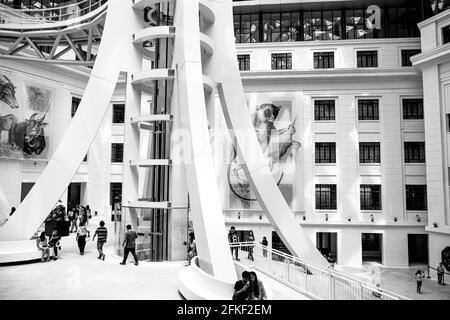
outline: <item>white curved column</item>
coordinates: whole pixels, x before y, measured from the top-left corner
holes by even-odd
[[[217,14],[215,23],[208,30],[208,34],[213,40],[215,44],[215,52],[204,72],[210,76],[217,84],[224,116],[238,155],[240,162],[243,166],[247,178],[260,204],[272,225],[289,250],[295,255],[303,259],[324,267],[328,266],[327,262],[315,247],[291,212],[277,185],[265,160],[255,132],[247,105],[238,67],[233,27],[232,0],[218,0],[212,1],[204,0]]]
[[[198,0],[176,1],[174,24],[177,28],[175,38],[173,64],[177,70],[172,101],[172,112],[177,118],[175,122],[181,124],[182,128],[173,128],[174,130],[181,129],[189,133],[186,143],[183,148],[184,156],[182,160],[185,168],[194,228],[198,252],[199,265],[202,270],[223,281],[234,282],[237,278],[228,243],[214,167],[209,135],[204,94],[200,41],[199,18],[199,5]]]
[[[132,44],[131,37],[141,26],[129,2],[121,0],[109,0],[108,9],[103,36],[99,49],[98,56],[90,77],[80,105],[64,136],[48,164],[25,199],[18,207],[16,212],[4,226],[0,228],[0,240],[22,240],[30,238],[48,215],[64,192],[77,171],[99,128],[109,105],[119,74],[123,70],[135,70],[141,62],[140,51]],[[116,22],[126,20],[128,23],[120,24]]]

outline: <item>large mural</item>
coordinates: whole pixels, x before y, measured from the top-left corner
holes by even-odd
[[[48,149],[48,136],[45,132],[45,128],[49,125],[45,120],[48,115],[51,111],[54,99],[54,91],[36,84],[18,80],[13,81],[11,76],[0,73],[0,158],[13,159],[47,159],[49,155]]]
[[[265,103],[258,105],[252,113],[252,121],[262,150],[273,176],[279,187],[281,192],[289,205],[292,205],[293,191],[293,178],[295,171],[295,159],[302,144],[293,138],[296,133],[295,125],[296,119],[292,120],[292,101],[285,101],[280,103]],[[227,172],[228,182],[231,193],[230,203],[231,207],[252,208],[251,202],[257,201],[256,197],[245,175],[244,169],[237,157],[236,150],[233,150]]]

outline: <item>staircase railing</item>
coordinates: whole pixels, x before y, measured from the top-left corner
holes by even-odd
[[[384,289],[379,286],[374,286],[359,280],[354,279],[334,270],[331,266],[326,269],[288,254],[265,246],[258,243],[250,242],[231,243],[230,246],[234,258],[236,256],[235,250],[238,250],[238,255],[243,263],[249,265],[253,268],[315,299],[338,300],[409,300],[409,299],[393,292]]]
[[[5,5],[0,5],[0,23],[4,24],[8,23],[13,24],[31,24],[52,23],[80,17],[97,9],[107,2],[107,0],[82,0],[75,2],[68,2],[57,7],[51,8],[39,8],[37,9],[33,8],[15,9]]]

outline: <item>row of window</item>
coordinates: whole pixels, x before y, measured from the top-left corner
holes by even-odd
[[[358,99],[358,120],[379,120],[379,99]],[[314,121],[335,121],[335,100],[314,100]],[[423,119],[423,99],[402,99],[403,119],[406,120],[418,120]]]
[[[424,19],[420,2],[410,0],[407,7],[394,8],[385,6],[380,8],[378,16],[373,21],[373,14],[367,12],[366,8],[351,8],[339,10],[304,10],[285,12],[257,12],[242,14],[234,14],[235,43],[279,42],[330,40],[386,38],[409,37],[419,37],[420,33],[417,24]]]
[[[361,164],[374,163],[380,163],[380,142],[359,142],[359,161]],[[336,142],[315,142],[315,163],[336,163]],[[425,142],[404,142],[404,149],[405,163],[425,163]]]
[[[113,104],[112,108],[113,112],[112,123],[117,124],[124,123],[125,111],[125,104]],[[81,98],[76,97],[72,97],[71,116],[73,118],[81,102]]]
[[[357,51],[357,68],[374,68],[378,67],[378,51],[374,50],[367,51]],[[288,70],[292,69],[292,53],[271,53],[271,70]],[[335,68],[335,57],[334,52],[314,52],[314,69],[330,69]],[[421,52],[420,49],[406,49],[401,51],[402,67],[412,66],[411,57]],[[250,54],[239,54],[237,57],[240,71],[250,71]]]
[[[315,189],[315,208],[318,210],[337,210],[337,194],[336,190],[337,188],[335,184],[316,184]],[[427,189],[426,185],[405,185],[406,205],[406,210],[411,211],[427,211]],[[365,184],[360,185],[360,210],[382,210],[381,185]]]

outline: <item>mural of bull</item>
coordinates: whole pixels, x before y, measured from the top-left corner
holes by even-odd
[[[31,155],[34,153],[38,155],[45,149],[46,145],[44,134],[44,127],[48,125],[45,121],[44,123],[45,115],[38,119],[37,120],[38,113],[34,113],[29,120],[27,119],[23,122],[12,124],[9,133],[9,142],[10,144],[19,148],[26,154]]]
[[[13,84],[10,79],[5,76],[1,76],[3,77],[0,77],[0,101],[2,101],[13,109],[15,109],[19,108],[19,107],[15,94],[15,88],[16,88]]]

